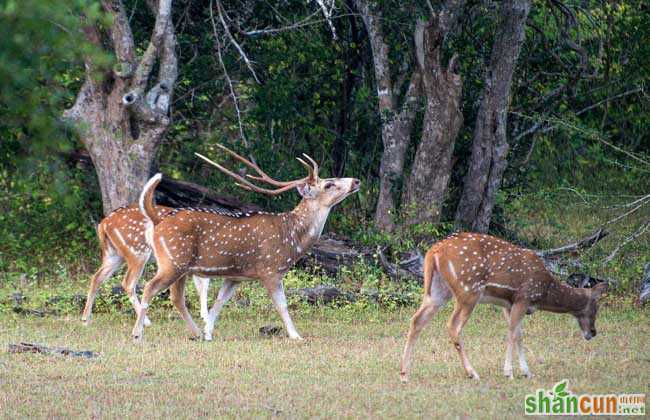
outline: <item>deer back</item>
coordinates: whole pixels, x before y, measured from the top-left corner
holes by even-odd
[[[141,258],[148,256],[151,251],[145,239],[146,219],[139,209],[137,205],[132,205],[119,208],[115,210],[103,219],[98,226],[98,232],[103,234],[109,239],[110,243],[119,255],[127,259],[131,256]],[[164,206],[155,206],[154,211],[161,217],[172,209]]]
[[[533,301],[543,298],[549,285],[555,281],[546,269],[541,259],[531,250],[525,249],[490,235],[474,233],[459,233],[435,244],[430,251],[437,262],[439,270],[456,296],[479,294],[483,296],[506,300],[510,302],[516,299],[523,298]]]
[[[233,213],[225,214],[218,210],[191,208],[172,210],[154,229],[154,243],[157,252],[156,257],[159,263],[169,264],[177,271],[189,271],[209,276],[259,277],[287,271],[311,244],[306,236],[310,229],[299,221],[293,212],[279,214],[262,212],[250,213]]]

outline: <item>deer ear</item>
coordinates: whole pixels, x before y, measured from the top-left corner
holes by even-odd
[[[296,187],[300,195],[305,198],[313,198],[317,195],[316,194],[315,188],[308,183],[306,183],[300,185]]]
[[[592,288],[592,295],[591,295],[593,299],[598,300],[601,296],[608,288],[608,284],[606,283],[600,283],[598,284]]]

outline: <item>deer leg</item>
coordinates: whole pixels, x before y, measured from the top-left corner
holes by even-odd
[[[478,297],[471,297],[468,301],[461,303],[456,299],[454,310],[448,324],[448,330],[452,343],[459,354],[461,361],[466,372],[470,378],[479,380],[479,376],[472,366],[465,352],[464,345],[460,335],[463,327],[469,318],[478,300]]]
[[[425,299],[420,307],[411,320],[410,328],[408,334],[406,343],[404,348],[401,366],[400,375],[402,382],[407,382],[409,378],[410,368],[412,360],[413,350],[416,342],[423,328],[430,320],[435,313],[439,310],[440,306],[437,306],[428,299]]]
[[[526,312],[526,303],[516,302],[511,308],[509,312],[509,324],[504,367],[504,375],[513,380],[512,357],[513,348],[517,343],[517,334],[521,327],[521,322]]]
[[[212,335],[215,323],[221,311],[225,305],[233,295],[239,283],[225,278],[222,287],[220,288],[216,302],[210,310],[205,320],[204,333],[204,338],[207,342],[212,340]]]
[[[163,270],[160,265],[158,271],[152,280],[145,285],[138,315],[132,331],[132,336],[135,341],[140,341],[143,336],[144,319],[146,318],[150,302],[158,293],[167,288],[177,279],[181,273],[177,273],[172,269],[167,269],[163,268]]]
[[[135,259],[127,263],[128,267],[127,272],[122,282],[122,286],[130,301],[137,315],[140,308],[140,303],[137,297],[136,289],[137,281],[141,277],[148,259],[148,255],[147,257]],[[149,326],[151,322],[148,317],[145,317],[144,322],[144,326]]]
[[[99,286],[117,270],[123,264],[123,258],[116,253],[111,247],[103,256],[102,263],[101,266],[91,279],[88,293],[81,320],[85,322],[85,325],[89,325],[92,317],[92,310],[94,302]]]
[[[273,281],[265,281],[264,284],[273,302],[275,307],[282,319],[290,339],[295,340],[302,340],[302,338],[297,331],[295,327],[288,311],[288,307],[284,290],[283,284],[281,279]]]
[[[512,348],[513,344],[510,339],[511,308],[503,308],[503,314],[505,319],[508,326],[508,332],[506,336],[506,348],[504,364],[504,376],[508,377],[511,379],[513,378],[512,367]]]
[[[185,288],[186,276],[182,276],[170,286],[170,299],[186,323],[191,332],[193,338],[198,338],[201,334],[200,330],[195,323],[190,314],[187,308],[185,300]]]
[[[208,316],[208,292],[210,279],[193,275],[193,281],[198,293],[200,302],[200,315],[204,322],[207,322]]]
[[[433,273],[432,277],[431,285],[424,290],[428,289],[424,296],[421,306],[411,319],[411,323],[403,353],[400,374],[402,382],[408,382],[414,346],[423,328],[438,311],[442,307],[446,304],[451,297],[449,289],[438,273]]]
[[[525,356],[525,350],[523,346],[522,339],[522,328],[521,323],[517,329],[516,335],[518,354],[519,363],[520,369],[524,377],[528,378],[532,378],[533,376],[529,369]]]

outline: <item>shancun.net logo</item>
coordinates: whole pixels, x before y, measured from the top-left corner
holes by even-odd
[[[539,389],[533,394],[525,395],[525,415],[637,415],[642,416],[646,414],[645,407],[645,394],[583,394],[577,395],[568,390],[568,381],[564,380],[555,384],[552,390]]]

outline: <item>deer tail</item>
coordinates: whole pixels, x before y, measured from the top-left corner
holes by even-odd
[[[436,272],[438,272],[438,258],[435,252],[431,250],[426,253],[424,260],[424,276],[423,280],[424,284],[424,294],[427,296],[431,296],[431,290],[433,277]]]
[[[154,207],[153,199],[154,193],[156,187],[159,183],[162,177],[162,174],[158,173],[149,180],[145,185],[139,199],[139,207],[141,212],[154,226],[158,224],[163,219],[159,217]]]

